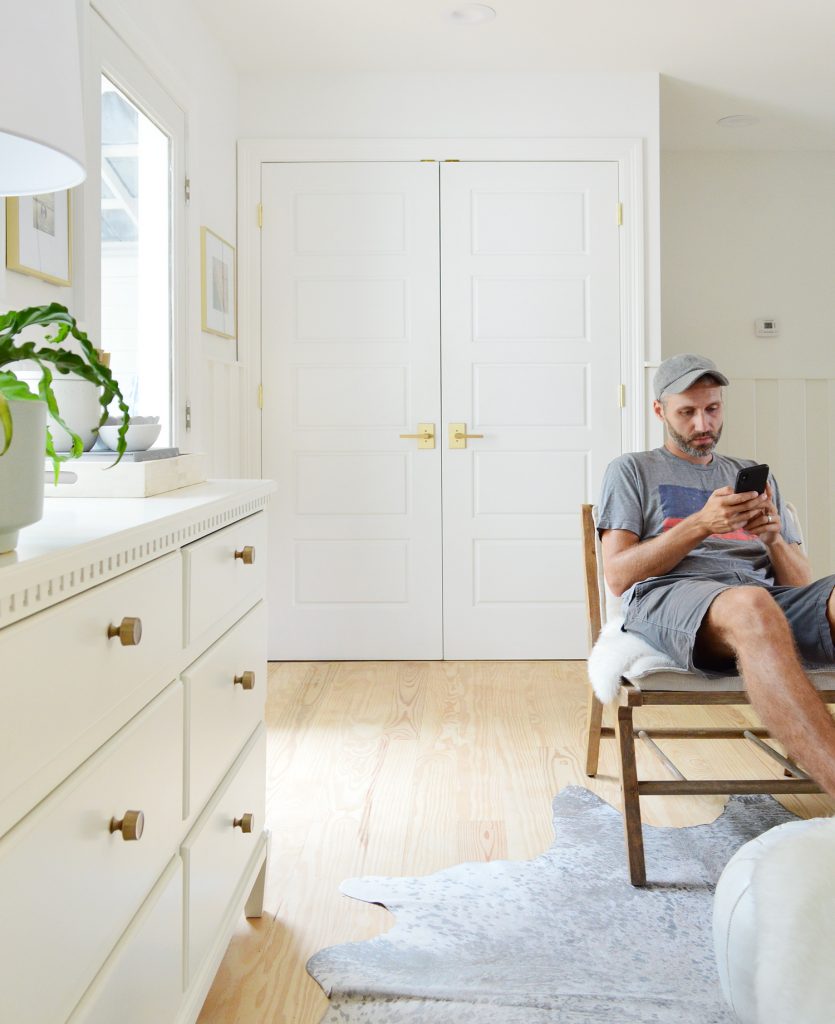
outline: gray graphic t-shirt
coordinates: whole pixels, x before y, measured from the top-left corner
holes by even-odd
[[[738,470],[755,464],[753,460],[735,458],[714,453],[712,461],[706,465],[695,464],[677,457],[663,447],[647,452],[624,454],[612,462],[605,472],[598,509],[598,529],[629,530],[645,540],[658,536],[704,506],[713,491],[724,486],[733,487]],[[757,537],[741,529],[731,533],[711,535],[693,549],[671,572],[677,575],[725,576],[729,573],[738,573],[774,584],[773,570],[766,547]],[[769,481],[782,525],[782,535],[788,543],[800,543],[791,519],[787,519],[776,482],[771,475]]]

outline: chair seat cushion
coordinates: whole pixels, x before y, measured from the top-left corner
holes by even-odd
[[[623,679],[644,691],[700,692],[711,693],[745,691],[744,683],[741,676],[711,677],[698,673],[692,673],[675,665],[668,656],[652,647],[638,636],[621,631],[622,617],[608,621],[604,626],[588,660],[589,677],[596,696],[605,704],[617,697]],[[810,671],[808,675],[818,689],[835,689],[835,666]]]
[[[745,689],[743,679],[738,675],[719,677],[711,677],[686,671],[668,662],[665,666],[643,670],[639,666],[637,671],[628,671],[623,674],[623,678],[638,688],[645,691],[718,692],[739,692]]]
[[[744,690],[744,682],[739,675],[724,677],[709,677],[689,672],[672,666],[635,673],[624,673],[623,677],[635,686],[645,691],[720,692],[735,692]],[[808,676],[818,690],[835,690],[835,671],[829,668],[807,670]]]

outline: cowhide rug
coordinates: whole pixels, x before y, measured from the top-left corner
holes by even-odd
[[[793,817],[769,796],[733,797],[721,817],[713,823],[684,829],[644,827],[649,887],[636,890],[627,881],[621,814],[582,787],[568,787],[554,799],[555,842],[547,852],[530,861],[462,864],[423,878],[365,877],[344,882],[340,890],[348,896],[387,907],[397,918],[391,931],[372,940],[326,948],[312,957],[307,968],[331,999],[322,1024],[630,1024],[730,1024],[734,1020],[722,997],[714,961],[711,926],[713,888],[726,862],[744,842]]]

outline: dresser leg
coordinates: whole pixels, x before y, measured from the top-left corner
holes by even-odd
[[[266,873],[268,858],[268,849],[265,853],[265,858],[245,905],[244,911],[247,918],[257,918],[262,916],[264,900]]]

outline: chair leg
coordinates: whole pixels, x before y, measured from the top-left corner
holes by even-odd
[[[617,710],[616,728],[620,758],[624,824],[630,879],[633,886],[642,886],[646,884],[646,875],[635,751],[635,740],[633,726],[633,708],[621,705]]]
[[[587,736],[586,773],[588,777],[593,777],[597,774],[599,758],[603,710],[603,705],[596,696],[593,690],[590,686],[587,710]]]

